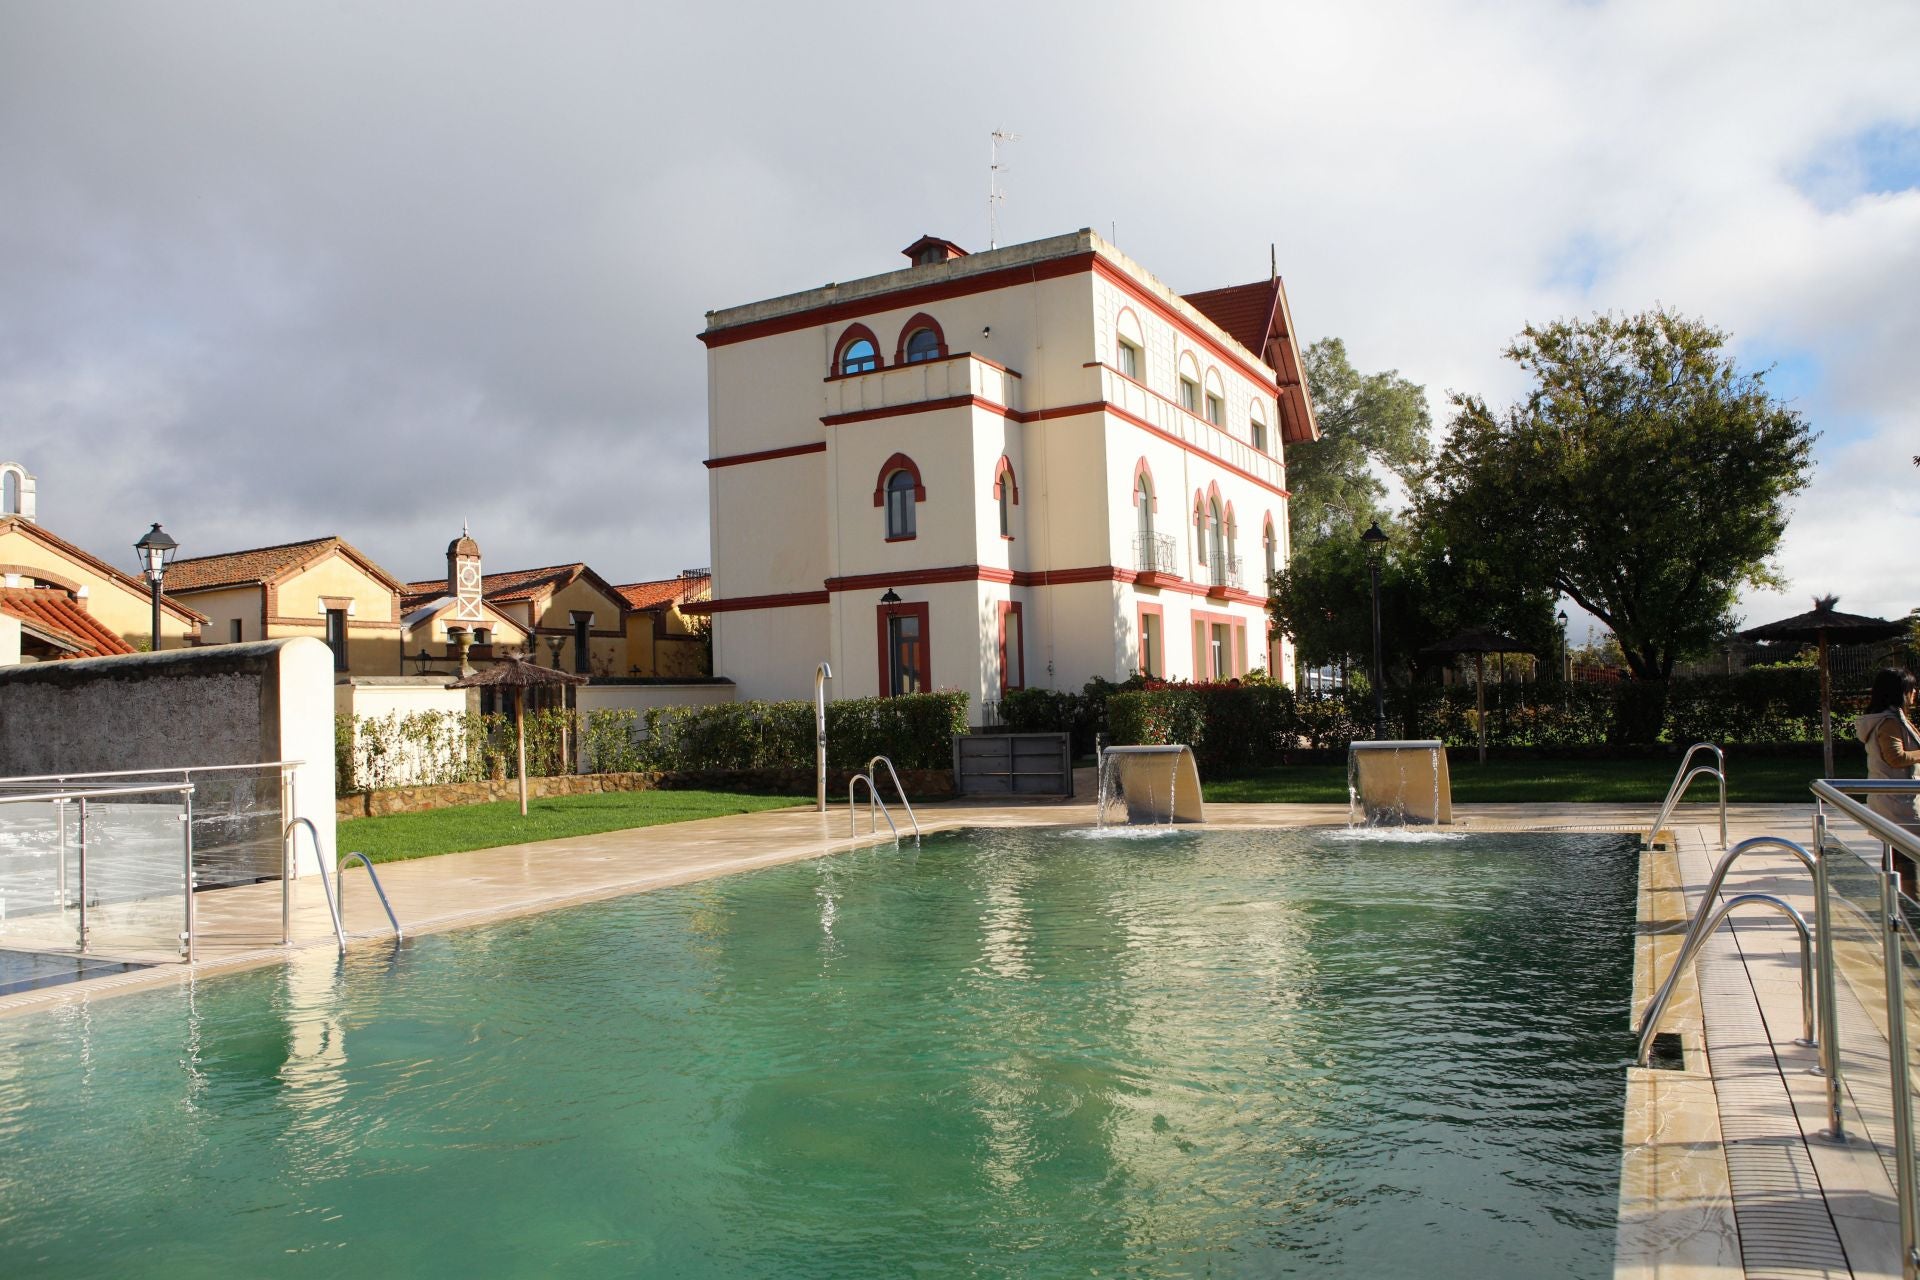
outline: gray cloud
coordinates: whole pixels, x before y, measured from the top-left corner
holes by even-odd
[[[1538,6],[1511,13],[1456,4],[1189,6],[981,7],[964,24],[921,32],[898,6],[19,4],[0,17],[0,451],[37,471],[48,524],[116,561],[149,519],[161,519],[195,553],[338,531],[402,574],[434,572],[452,527],[469,517],[496,568],[583,558],[623,581],[706,562],[704,354],[694,338],[705,310],[892,268],[895,251],[924,231],[983,244],[987,130],[1014,127],[1004,243],[1092,224],[1182,290],[1256,279],[1275,240],[1305,337],[1341,334],[1364,366],[1397,367],[1432,390],[1515,391],[1497,351],[1529,319],[1666,302],[1733,329],[1755,363],[1804,352],[1822,365],[1809,416],[1842,415],[1891,457],[1916,449],[1920,193],[1850,191],[1846,166],[1823,167],[1817,199],[1804,188],[1811,157],[1872,127],[1920,123],[1920,91],[1907,67],[1920,19],[1897,2],[1806,11],[1790,4]],[[1782,564],[1864,610],[1905,609],[1913,587],[1832,561],[1861,490],[1823,476],[1802,502]],[[1872,500],[1899,503],[1905,477],[1884,469]],[[1834,452],[1829,470],[1867,483],[1875,473]]]

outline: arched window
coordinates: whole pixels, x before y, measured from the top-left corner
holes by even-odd
[[[1210,518],[1210,543],[1211,561],[1215,568],[1217,581],[1224,581],[1223,575],[1227,567],[1226,527],[1219,501],[1216,497],[1209,503],[1208,514]]]
[[[1201,386],[1198,370],[1191,356],[1183,354],[1179,362],[1178,390],[1180,407],[1187,412],[1197,416],[1201,410],[1200,406]]]
[[[879,368],[878,349],[877,342],[870,330],[864,325],[857,324],[850,327],[843,335],[837,350],[833,368],[835,375],[847,375],[868,372]]]
[[[1267,429],[1263,402],[1257,399],[1252,402],[1250,413],[1250,442],[1255,449],[1263,453],[1269,452]]]
[[[1207,421],[1218,427],[1224,427],[1226,414],[1224,389],[1219,373],[1213,368],[1209,367],[1206,372],[1204,383],[1204,416]]]
[[[1263,530],[1263,543],[1266,578],[1269,583],[1277,572],[1278,543],[1272,518],[1270,514],[1265,518]]]
[[[886,487],[886,521],[888,538],[893,539],[914,537],[916,532],[916,509],[913,477],[905,471],[895,471],[888,479]]]
[[[1196,494],[1194,512],[1195,550],[1198,561],[1203,566],[1209,564],[1208,549],[1208,513],[1204,497]]]
[[[998,507],[999,532],[1003,538],[1013,538],[1011,510],[1019,501],[1017,481],[1009,460],[1003,455],[997,462],[992,493]]]
[[[1143,380],[1144,360],[1144,340],[1138,318],[1130,308],[1122,308],[1116,317],[1116,368],[1123,375],[1137,382]]]
[[[895,364],[920,362],[944,358],[949,354],[941,327],[933,317],[925,313],[918,313],[908,320],[901,330],[895,357]]]
[[[1150,540],[1154,535],[1153,504],[1153,496],[1150,477],[1143,472],[1137,476],[1134,497],[1137,513],[1138,530],[1142,538]]]

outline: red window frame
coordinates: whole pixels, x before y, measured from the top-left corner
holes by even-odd
[[[932,691],[931,663],[930,608],[926,601],[876,605],[879,697],[897,696],[892,688],[892,658],[889,621],[894,617],[911,616],[919,620],[921,637],[918,668],[919,681],[923,691]]]

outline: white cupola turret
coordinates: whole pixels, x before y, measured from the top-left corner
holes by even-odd
[[[36,480],[20,463],[0,461],[0,518],[17,516],[28,521],[34,521],[36,508]]]

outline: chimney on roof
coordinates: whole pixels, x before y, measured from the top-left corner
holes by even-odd
[[[471,538],[464,520],[462,534],[447,546],[448,571],[447,592],[456,602],[453,619],[462,622],[481,622],[484,618],[482,607],[482,566],[480,549],[476,541]]]
[[[924,235],[901,252],[917,267],[935,265],[968,255],[967,251],[950,241],[928,235]]]

